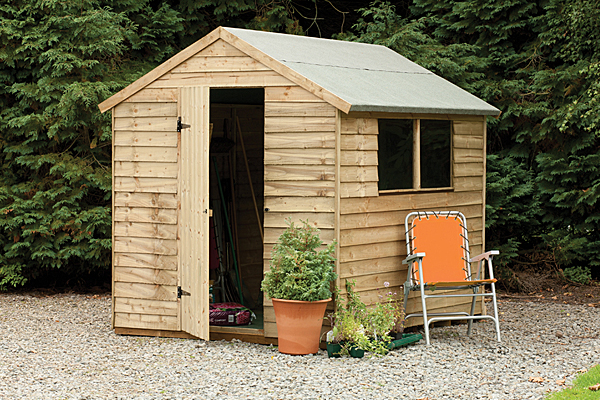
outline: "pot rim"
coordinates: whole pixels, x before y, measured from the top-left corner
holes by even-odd
[[[323,300],[311,301],[295,300],[279,299],[273,298],[270,300],[279,302],[296,303],[324,303],[328,302],[332,300],[332,298],[330,298]]]

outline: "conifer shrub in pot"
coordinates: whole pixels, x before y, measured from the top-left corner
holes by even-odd
[[[277,325],[279,349],[280,353],[299,355],[316,353],[319,349],[321,328],[327,304],[331,299],[332,294],[331,287],[337,276],[334,271],[334,259],[335,242],[319,250],[323,243],[319,237],[317,229],[309,225],[308,221],[302,221],[300,226],[293,223],[290,218],[286,221],[288,226],[279,238],[274,247],[270,267],[262,282],[261,289],[273,302]]]

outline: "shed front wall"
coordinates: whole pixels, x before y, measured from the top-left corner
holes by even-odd
[[[378,118],[390,118],[390,115],[361,113],[357,115],[341,115],[341,159],[340,248],[339,254],[341,289],[345,292],[344,284],[347,279],[356,281],[355,289],[367,304],[377,303],[385,282],[389,282],[391,289],[403,294],[400,287],[406,280],[407,267],[401,263],[406,256],[406,247],[404,221],[407,214],[414,211],[445,210],[459,210],[466,216],[472,255],[480,254],[484,244],[485,154],[485,117],[442,116],[438,115],[391,116],[416,119],[451,119],[453,131],[452,140],[452,152],[453,190],[441,191],[415,191],[404,193],[378,195],[377,148]],[[467,298],[434,299],[429,302],[432,312],[442,307],[447,311],[458,309],[464,310],[471,301]],[[416,294],[412,292],[407,309],[408,313],[420,311],[421,306]],[[422,324],[422,319],[413,318],[408,321],[408,326]]]
[[[180,218],[178,184],[180,141],[176,130],[178,113],[178,92],[180,87],[195,86],[224,87],[265,87],[264,123],[264,232],[263,257],[264,269],[268,270],[273,246],[286,226],[285,219],[291,216],[294,221],[307,220],[321,230],[321,237],[326,244],[331,243],[335,236],[336,109],[316,96],[261,64],[224,41],[220,39],[113,108],[114,199],[113,220],[114,231],[113,262],[113,326],[125,334],[128,330],[181,331],[180,307],[176,291],[179,284],[177,229]],[[264,331],[267,337],[277,337],[272,303],[265,298]]]
[[[174,331],[179,330],[178,305],[176,291],[178,281],[177,260],[178,186],[178,134],[176,129],[177,111],[176,97],[173,91],[144,89],[133,98],[116,106],[113,110],[113,305],[113,326],[117,328],[149,329]]]
[[[333,242],[336,233],[335,227],[336,151],[336,118],[337,112],[335,108],[299,86],[292,85],[284,87],[265,87],[265,167],[264,202],[265,206],[264,221],[265,236],[264,245],[264,272],[268,271],[273,246],[286,227],[286,219],[290,217],[296,223],[305,220],[321,230],[320,237],[325,245]],[[264,297],[264,329],[266,337],[277,337],[277,332],[274,313],[271,300]]]

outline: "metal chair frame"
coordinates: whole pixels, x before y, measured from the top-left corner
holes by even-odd
[[[426,212],[412,212],[407,215],[405,220],[407,252],[408,256],[402,263],[408,265],[407,278],[404,288],[404,303],[405,319],[416,317],[423,317],[426,342],[430,346],[429,326],[432,322],[448,320],[468,320],[468,329],[467,334],[471,335],[473,319],[491,319],[495,324],[498,343],[501,341],[499,323],[497,302],[492,262],[494,256],[500,253],[496,250],[488,251],[470,259],[468,234],[466,223],[466,219],[463,214],[457,211],[428,211]],[[426,256],[426,252],[417,252],[412,247],[411,232],[413,228],[413,221],[417,218],[450,218],[452,217],[461,219],[463,243],[465,267],[465,285],[460,282],[434,282],[430,283],[424,282],[423,273],[423,260]],[[430,298],[440,298],[443,297],[472,297],[470,313],[462,312],[428,313],[426,306],[426,300]],[[413,313],[406,316],[406,306],[409,292],[420,290],[422,306],[422,313]],[[492,297],[494,315],[474,315],[476,301],[477,297]],[[473,293],[453,294],[426,294],[425,289],[434,291],[438,288],[451,290],[472,289]],[[471,263],[478,263],[476,278],[472,280]],[[487,264],[489,279],[483,279],[485,272],[483,266],[484,260]],[[491,285],[491,292],[485,292],[485,284]],[[417,279],[414,267],[417,263],[418,278]],[[479,288],[483,286],[483,292],[479,294]]]

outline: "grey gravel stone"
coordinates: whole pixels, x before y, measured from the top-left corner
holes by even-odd
[[[278,353],[276,347],[235,342],[207,342],[192,340],[123,336],[116,335],[110,328],[110,298],[106,296],[76,295],[71,294],[40,297],[24,294],[0,294],[0,399],[355,399],[542,399],[548,391],[560,390],[562,380],[569,384],[580,371],[600,363],[600,309],[582,306],[510,301],[500,301],[502,344],[494,340],[494,329],[490,322],[475,323],[472,337],[466,336],[466,325],[432,328],[432,346],[426,347],[423,342],[393,351],[386,357],[328,359],[325,352],[309,356],[289,356]]]

